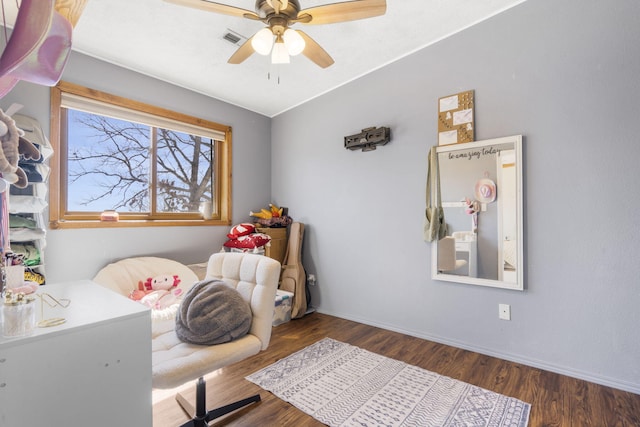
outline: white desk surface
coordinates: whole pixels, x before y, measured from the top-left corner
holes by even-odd
[[[46,293],[58,300],[66,299],[70,300],[69,306],[65,308],[57,307],[53,308],[41,301],[40,297],[36,296],[35,304],[36,316],[36,322],[42,321],[41,308],[42,303],[44,319],[62,317],[66,319],[65,323],[51,327],[36,327],[32,335],[27,336],[7,338],[0,335],[0,348],[6,348],[26,343],[45,335],[49,338],[59,334],[67,333],[78,328],[89,328],[105,322],[139,316],[150,316],[150,309],[143,305],[116,293],[89,280],[81,280],[72,282],[67,282],[40,286],[36,294],[42,294]]]

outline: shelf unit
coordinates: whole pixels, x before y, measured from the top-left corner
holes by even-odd
[[[10,222],[9,235],[12,252],[25,254],[27,262],[26,266],[43,277],[42,278],[34,277],[28,278],[43,283],[46,279],[44,250],[46,246],[46,231],[47,227],[46,214],[48,205],[47,201],[48,181],[50,170],[48,163],[53,151],[51,144],[45,135],[39,122],[31,117],[15,114],[13,118],[17,126],[25,132],[25,139],[38,146],[42,159],[36,162],[20,160],[19,164],[27,174],[29,182],[26,188],[22,189],[10,185],[9,204]]]

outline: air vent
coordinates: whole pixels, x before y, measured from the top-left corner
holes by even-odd
[[[223,38],[228,41],[234,44],[236,44],[242,39],[234,34],[228,32],[224,34]]]
[[[243,43],[246,38],[239,34],[231,30],[227,29],[227,32],[223,34],[223,39],[233,44],[237,45]]]

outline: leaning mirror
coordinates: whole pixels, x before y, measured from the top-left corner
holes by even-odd
[[[437,147],[442,202],[447,230],[445,237],[433,243],[432,258],[432,279],[518,290],[523,290],[523,219],[522,164],[522,135],[513,136],[469,143],[455,144]]]

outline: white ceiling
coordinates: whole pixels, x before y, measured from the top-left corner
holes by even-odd
[[[272,117],[483,20],[525,0],[387,0],[387,11],[384,16],[337,24],[307,26],[295,23],[294,28],[302,28],[336,60],[332,66],[322,70],[303,55],[292,57],[289,65],[271,65],[269,57],[255,54],[240,65],[227,64],[227,60],[238,47],[223,39],[223,35],[230,30],[248,38],[265,25],[260,22],[203,11],[167,3],[162,0],[89,0],[74,30],[73,49],[80,52],[224,101],[267,116]],[[254,10],[255,0],[216,0],[221,3]],[[337,0],[299,0],[302,9],[335,2]]]

